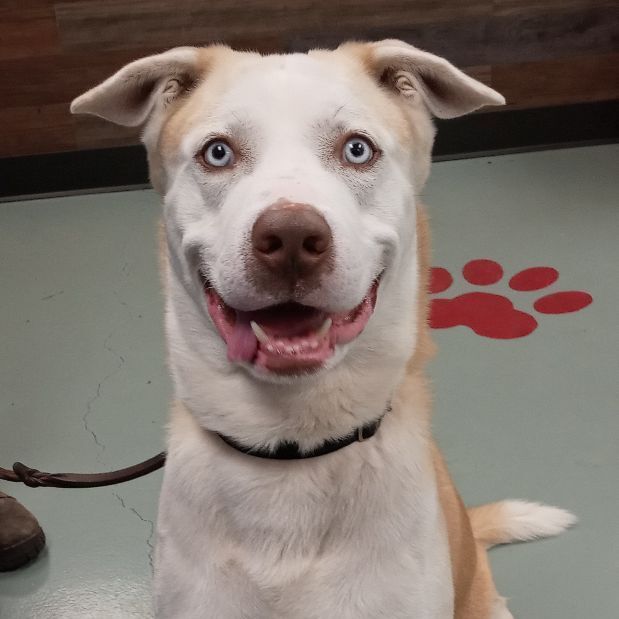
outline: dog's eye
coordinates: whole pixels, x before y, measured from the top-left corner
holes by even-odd
[[[371,161],[375,155],[375,151],[372,145],[365,139],[357,136],[348,139],[345,143],[343,149],[343,159],[347,162],[354,165],[362,165]]]
[[[231,147],[225,142],[221,140],[214,140],[205,146],[202,156],[204,160],[209,166],[221,168],[231,166],[234,162],[234,153]]]

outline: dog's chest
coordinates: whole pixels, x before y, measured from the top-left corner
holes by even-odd
[[[157,571],[182,573],[185,579],[177,586],[186,588],[190,597],[205,589],[200,581],[212,575],[216,581],[224,577],[252,598],[251,604],[264,607],[264,618],[291,617],[303,619],[333,616],[359,619],[381,617],[451,617],[452,584],[446,538],[433,480],[415,454],[424,453],[409,442],[407,456],[385,460],[385,454],[377,453],[357,457],[354,445],[349,452],[291,467],[281,463],[254,469],[238,458],[217,463],[218,475],[204,480],[200,504],[183,492],[176,474],[192,474],[187,465],[176,467],[173,460],[167,467],[160,516],[160,551]],[[206,597],[218,594],[213,590]]]

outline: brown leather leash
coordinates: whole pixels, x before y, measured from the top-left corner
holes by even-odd
[[[76,473],[47,473],[27,466],[19,462],[14,463],[12,470],[0,467],[0,479],[11,482],[20,482],[30,487],[83,488],[99,487],[123,483],[146,475],[163,467],[166,459],[166,452],[162,452],[146,460],[127,468],[101,473],[86,474]]]

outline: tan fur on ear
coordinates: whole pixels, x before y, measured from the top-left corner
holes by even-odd
[[[168,104],[190,88],[200,75],[200,54],[198,48],[188,47],[178,47],[163,53],[139,59],[127,65],[102,83],[73,100],[70,109],[73,114],[90,114],[98,116],[117,124],[127,126],[139,126],[147,120],[159,96],[164,105]]]
[[[423,51],[400,40],[385,40],[367,44],[366,65],[379,81],[405,97],[414,100],[421,98],[432,114],[440,118],[450,118],[466,114],[486,105],[503,105],[505,101],[504,97],[494,90],[465,74],[443,58]]]

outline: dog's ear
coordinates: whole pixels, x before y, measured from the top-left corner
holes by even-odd
[[[382,84],[395,90],[405,97],[413,98],[420,97],[433,115],[440,118],[451,118],[466,114],[486,105],[505,105],[505,98],[494,90],[465,74],[443,58],[423,51],[399,40],[384,40],[379,42],[369,44],[370,53],[367,59],[371,71]]]
[[[90,114],[98,116],[117,124],[127,126],[137,126],[144,123],[158,103],[168,104],[189,90],[199,77],[199,49],[191,47],[178,47],[163,53],[139,59],[127,65],[103,82],[72,101],[70,109],[73,114]]]

